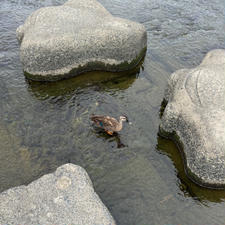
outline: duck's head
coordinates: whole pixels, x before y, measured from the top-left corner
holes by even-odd
[[[124,121],[128,122],[128,120],[127,116],[124,115],[119,117],[120,121]]]

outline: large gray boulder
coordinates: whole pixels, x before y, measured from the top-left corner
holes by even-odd
[[[41,224],[46,225],[63,225],[67,224],[80,225],[115,225],[114,221],[107,209],[103,204],[98,196],[94,191],[91,180],[83,168],[72,164],[65,164],[57,169],[54,173],[45,175],[27,186],[21,186],[10,189],[0,194],[0,224],[21,225],[37,225]]]
[[[217,49],[209,52],[205,57],[200,65],[193,69],[183,69],[177,71],[171,75],[165,95],[165,102],[168,102],[164,111],[160,127],[160,134],[173,139],[178,143],[183,156],[187,174],[196,182],[207,187],[221,188],[225,188],[225,50],[221,49]]]
[[[80,73],[92,70],[117,71],[122,71],[134,68],[144,56],[147,44],[147,35],[144,26],[138,23],[112,16],[102,5],[95,0],[70,0],[61,6],[47,7],[42,8],[34,12],[26,19],[25,23],[17,28],[17,38],[21,44],[20,49],[20,57],[23,64],[25,75],[29,78],[35,80],[46,80],[50,81],[57,80],[73,76]]]

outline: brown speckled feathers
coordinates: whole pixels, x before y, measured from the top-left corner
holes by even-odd
[[[97,115],[92,115],[91,118],[92,121],[96,123],[95,124],[101,128],[105,129],[106,130],[113,131],[117,128],[119,123],[115,118],[107,116]]]

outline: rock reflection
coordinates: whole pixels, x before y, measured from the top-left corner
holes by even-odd
[[[207,206],[207,202],[223,202],[225,198],[225,194],[224,190],[217,190],[205,188],[195,183],[187,177],[184,166],[182,157],[179,150],[175,144],[170,140],[158,136],[158,138],[157,149],[159,153],[166,155],[171,159],[176,169],[177,177],[179,180],[178,182],[179,188],[183,193],[185,197],[192,197],[196,200],[200,201],[202,204],[206,204]]]
[[[140,71],[140,68],[143,62],[143,59],[133,70],[115,73],[110,72],[96,71],[81,74],[73,78],[68,79],[55,82],[41,82],[29,80],[26,80],[28,85],[28,89],[32,94],[34,96],[39,100],[45,100],[49,98],[62,97],[66,97],[68,100],[74,94],[76,90],[80,90],[84,88],[91,87],[95,87],[96,91],[100,91],[106,89],[111,91],[114,90],[124,90],[130,87],[136,79]]]

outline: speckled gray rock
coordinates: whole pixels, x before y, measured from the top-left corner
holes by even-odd
[[[52,81],[74,76],[80,73],[92,70],[121,71],[131,69],[137,65],[143,57],[146,49],[147,37],[146,31],[143,25],[124,19],[112,16],[102,5],[95,0],[70,0],[61,6],[47,7],[41,8],[33,13],[26,19],[25,23],[17,28],[17,38],[21,44],[20,49],[20,57],[24,67],[25,75],[29,78],[35,80],[47,80]]]
[[[220,188],[225,188],[225,50],[221,49],[217,49],[209,52],[205,57],[200,65],[193,69],[185,69],[179,70],[171,75],[165,95],[165,99],[168,103],[165,109],[160,126],[160,133],[165,136],[173,139],[180,145],[180,149],[183,154],[186,171],[190,178],[202,185],[209,187]]]
[[[103,204],[98,196],[94,191],[91,180],[83,168],[72,164],[65,164],[57,169],[54,173],[43,176],[27,186],[21,186],[14,188],[12,188],[0,194],[0,224],[21,225],[36,225],[40,224],[47,225],[63,225],[67,224],[80,225],[115,225],[114,221],[107,209]]]

